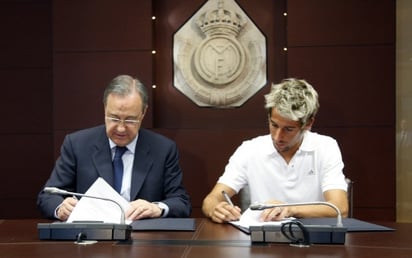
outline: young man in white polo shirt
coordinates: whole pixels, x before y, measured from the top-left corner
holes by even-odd
[[[221,223],[240,219],[241,211],[239,207],[231,205],[221,192],[226,192],[229,198],[236,194],[244,187],[248,185],[250,189],[250,196],[251,204],[255,202],[273,204],[281,203],[314,202],[318,201],[332,203],[339,209],[344,217],[348,214],[347,185],[343,171],[344,166],[340,150],[336,140],[328,136],[318,134],[310,131],[319,107],[318,95],[315,89],[304,80],[291,78],[283,80],[280,84],[272,85],[270,93],[265,96],[270,134],[254,138],[243,142],[230,158],[224,172],[213,189],[206,197],[203,202],[202,209],[204,214],[215,222]],[[336,217],[336,211],[329,206],[311,205],[280,207],[264,210],[261,217],[262,221],[278,220],[288,217]]]

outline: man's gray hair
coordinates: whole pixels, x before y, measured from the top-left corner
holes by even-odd
[[[142,100],[142,110],[143,112],[148,105],[148,95],[147,91],[145,87],[139,80],[128,75],[119,75],[112,80],[107,87],[104,92],[103,101],[105,108],[107,104],[107,99],[110,94],[120,95],[121,96],[126,96],[133,93],[135,90],[139,94]]]

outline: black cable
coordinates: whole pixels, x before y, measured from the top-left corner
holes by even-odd
[[[282,234],[289,240],[291,241],[291,245],[302,247],[310,246],[310,236],[308,231],[301,221],[291,221],[282,224],[281,229]],[[299,236],[301,235],[302,237]]]

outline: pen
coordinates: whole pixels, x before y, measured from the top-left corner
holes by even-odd
[[[224,191],[222,191],[222,193],[226,201],[233,207],[234,205],[231,200],[227,193]]]

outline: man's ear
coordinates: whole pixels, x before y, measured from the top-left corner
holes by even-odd
[[[311,130],[313,123],[314,125],[315,118],[313,117],[311,117],[307,122],[305,126],[304,127],[305,130]]]

